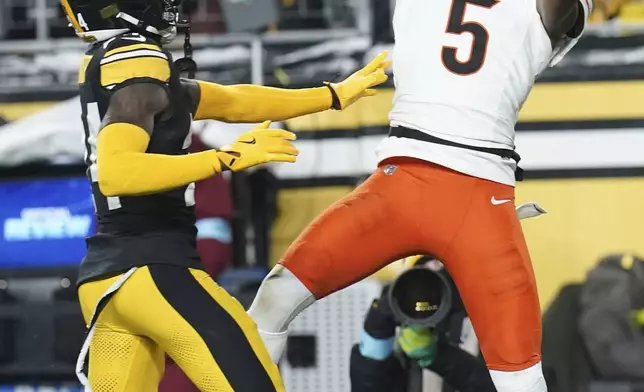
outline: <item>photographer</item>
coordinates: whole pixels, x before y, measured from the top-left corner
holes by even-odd
[[[408,387],[408,370],[413,360],[422,368],[428,369],[441,376],[448,385],[461,392],[492,392],[496,391],[484,362],[449,341],[448,330],[451,317],[457,317],[462,308],[456,289],[454,288],[455,305],[448,315],[433,328],[408,325],[402,327],[397,335],[396,330],[400,323],[394,315],[390,301],[390,286],[386,286],[379,300],[374,300],[366,317],[360,343],[354,346],[351,354],[350,373],[352,392],[406,392]],[[439,262],[429,257],[416,257],[414,261],[418,264],[440,266]],[[443,269],[435,273],[447,275]]]

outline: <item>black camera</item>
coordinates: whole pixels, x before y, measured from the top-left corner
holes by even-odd
[[[440,262],[429,256],[416,257],[416,259],[413,266],[399,274],[390,286],[387,296],[393,316],[401,325],[433,328],[446,319],[453,309],[454,305],[455,288],[451,279],[443,268]]]

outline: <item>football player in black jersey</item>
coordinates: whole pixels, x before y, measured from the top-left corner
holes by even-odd
[[[83,123],[85,128],[86,160],[98,217],[98,233],[87,240],[88,250],[80,268],[78,283],[80,301],[89,332],[78,362],[77,373],[82,383],[95,392],[135,391],[140,392],[156,391],[164,370],[164,353],[169,354],[200,390],[247,392],[284,391],[283,383],[258,334],[255,325],[238,302],[217,285],[201,268],[195,244],[194,183],[227,170],[237,171],[266,162],[294,162],[299,151],[290,143],[296,137],[290,132],[268,129],[269,120],[277,121],[329,109],[344,109],[360,98],[375,94],[371,88],[385,81],[386,52],[343,82],[309,89],[289,90],[247,85],[225,86],[207,82],[179,79],[179,69],[163,46],[176,36],[179,0],[61,0],[62,5],[78,36],[90,44],[79,73]],[[229,122],[265,122],[222,149],[188,154],[191,120],[216,119]],[[89,353],[88,377],[85,376],[85,359]]]

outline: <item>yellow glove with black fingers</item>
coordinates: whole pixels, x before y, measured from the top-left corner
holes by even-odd
[[[290,141],[296,140],[296,135],[290,132],[279,129],[267,129],[270,125],[271,121],[267,121],[254,129],[241,135],[236,141],[219,149],[217,154],[224,167],[232,171],[240,171],[250,167],[270,162],[295,162],[299,151],[292,145]]]
[[[324,83],[331,91],[333,97],[331,108],[335,110],[343,110],[361,98],[374,95],[378,92],[372,88],[381,84],[388,80],[385,70],[391,65],[391,61],[386,60],[389,51],[383,51],[371,61],[368,65],[356,72],[340,83],[334,83],[326,82]]]

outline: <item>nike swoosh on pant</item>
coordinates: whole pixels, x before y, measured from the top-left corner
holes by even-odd
[[[498,200],[493,196],[491,199],[491,203],[494,205],[498,205],[510,202],[512,201],[509,199]]]

